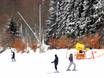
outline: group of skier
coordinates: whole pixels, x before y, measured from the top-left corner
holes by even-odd
[[[73,65],[74,65],[73,71],[77,70],[76,69],[76,64],[75,64],[73,59],[73,55],[72,52],[69,56],[69,59],[70,63],[66,71],[71,71],[70,67]],[[59,60],[58,56],[56,55],[58,54],[55,54],[55,58],[54,61],[50,62],[53,63],[54,63],[54,67],[57,73],[58,72],[59,72],[57,68]],[[11,50],[12,55],[11,58],[12,62],[15,62],[16,61],[15,56],[15,52]]]
[[[66,71],[71,71],[70,67],[73,65],[74,65],[73,71],[77,70],[76,69],[76,64],[75,64],[73,59],[73,55],[72,52],[69,56],[69,59],[70,63]],[[56,71],[56,72],[60,72],[57,70],[57,68],[59,60],[58,56],[56,55],[58,54],[55,54],[55,58],[54,61],[50,62],[53,63],[54,63],[54,67]]]

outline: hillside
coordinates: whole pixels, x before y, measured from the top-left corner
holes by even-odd
[[[45,53],[38,54],[38,52],[34,53],[31,50],[29,54],[25,53],[21,54],[22,53],[16,53],[16,62],[12,62],[11,59],[11,53],[9,49],[4,52],[5,53],[0,54],[0,71],[1,69],[0,73],[1,73],[0,77],[3,78],[15,78],[13,77],[18,78],[35,78],[33,77],[38,78],[70,78],[68,77],[75,78],[104,78],[103,71],[104,73],[104,66],[103,68],[104,60],[103,62],[104,56],[98,57],[100,58],[90,59],[78,60],[76,59],[74,60],[77,66],[77,71],[66,71],[67,68],[69,64],[69,60],[66,57],[66,51],[68,50],[64,49],[56,50],[57,49],[49,50]],[[59,73],[55,73],[54,66],[51,62],[54,60],[54,54],[57,54],[59,58],[59,63],[58,67]],[[97,50],[99,55],[99,52],[102,51],[104,50]],[[70,50],[72,52],[76,50]]]

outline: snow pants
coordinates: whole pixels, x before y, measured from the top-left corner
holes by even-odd
[[[54,64],[55,69],[57,72],[57,65],[59,64]]]
[[[73,64],[74,66],[73,70],[77,69],[76,68],[76,64],[74,62],[70,62],[69,66],[68,66],[67,70],[70,70],[70,68]]]

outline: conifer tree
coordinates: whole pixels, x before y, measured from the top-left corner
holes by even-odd
[[[65,35],[69,37],[75,38],[82,37],[87,34],[94,34],[98,32],[102,33],[101,32],[101,29],[104,28],[103,26],[104,22],[104,9],[103,4],[101,0],[100,1],[98,0],[70,0],[67,2],[68,1],[59,0],[61,1],[50,0],[50,6],[51,4],[49,11],[50,14],[49,17],[47,25],[48,25],[47,34],[47,39],[52,37],[57,38],[59,38],[63,36],[61,35]]]
[[[3,36],[2,37],[2,46],[3,48],[0,52],[1,53],[5,51],[8,47],[12,48],[12,44],[14,43],[16,37],[17,38],[19,36],[19,32],[18,29],[19,31],[18,26],[16,22],[16,20],[15,22],[13,18],[11,18],[9,25],[6,26],[4,32]]]
[[[17,33],[17,23],[12,19],[11,19],[8,29],[8,30],[10,33],[11,34],[15,36]]]

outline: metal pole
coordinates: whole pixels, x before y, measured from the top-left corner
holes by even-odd
[[[37,40],[40,45],[41,43],[41,42],[34,31],[32,30],[30,26],[23,17],[20,13],[21,12],[17,12],[18,14],[22,19],[30,30],[33,34]]]
[[[41,3],[39,6],[39,37],[41,43],[42,41],[42,32],[41,19]]]
[[[23,42],[26,42],[24,41],[25,39],[23,33],[23,27],[21,23],[21,26],[20,31]]]
[[[42,33],[41,20],[41,9],[42,11],[41,7],[41,3],[39,6],[39,38],[41,43],[40,48],[40,54],[42,51]]]

